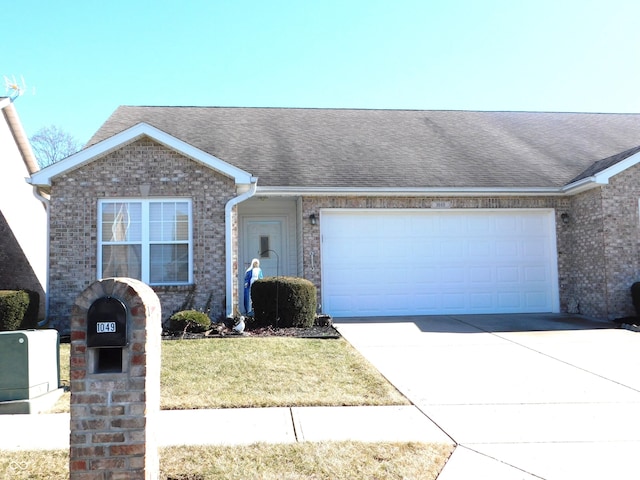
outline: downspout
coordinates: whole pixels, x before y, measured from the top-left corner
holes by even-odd
[[[233,257],[233,234],[232,215],[233,207],[256,194],[258,178],[253,177],[248,191],[240,195],[229,200],[225,206],[225,238],[226,278],[226,313],[227,317],[233,317],[233,281],[235,273],[232,259]]]
[[[49,240],[50,236],[49,234],[50,230],[50,210],[49,206],[50,202],[49,198],[43,196],[37,185],[32,185],[34,195],[38,200],[42,202],[46,212],[47,221],[46,234],[47,241],[46,242],[46,253],[45,258],[47,259],[46,263],[45,276],[45,315],[43,320],[38,323],[38,328],[43,328],[48,324],[49,320],[50,283],[49,266],[49,260],[50,244]]]

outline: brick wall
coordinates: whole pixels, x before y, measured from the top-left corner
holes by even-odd
[[[214,318],[224,313],[225,293],[225,227],[224,210],[226,202],[237,194],[232,180],[149,139],[140,139],[103,157],[54,179],[52,186],[50,213],[50,323],[60,331],[68,332],[71,307],[76,296],[97,279],[97,225],[97,200],[103,198],[183,197],[192,199],[194,285],[154,288],[160,300],[165,318],[191,298],[193,307],[202,309],[210,298],[211,314]],[[143,197],[144,189],[140,186],[149,186],[148,197]]]
[[[570,239],[568,250],[570,259],[569,263],[568,286],[571,307],[570,311],[598,318],[606,318],[608,309],[605,276],[606,263],[604,245],[601,188],[595,188],[572,197],[570,220],[566,227]]]
[[[630,288],[633,283],[640,280],[640,223],[638,207],[638,202],[640,198],[640,165],[636,165],[611,179],[610,184],[602,187],[602,206],[604,250],[607,261],[606,270],[606,289],[608,296],[608,310],[609,318],[618,318],[635,314],[630,295]]]
[[[570,297],[577,312],[593,317],[605,319],[612,319],[635,315],[630,295],[630,286],[640,279],[640,233],[638,203],[640,196],[640,165],[636,165],[612,178],[609,184],[577,195],[571,198],[571,219],[568,229],[570,233]]]

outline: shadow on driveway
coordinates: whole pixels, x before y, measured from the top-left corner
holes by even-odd
[[[334,319],[335,322],[343,324],[360,323],[383,324],[406,323],[414,323],[422,332],[443,333],[518,332],[588,330],[593,330],[619,328],[619,325],[613,322],[592,319],[581,315],[543,313],[545,314],[500,314],[411,316],[377,317],[360,317],[338,318]]]

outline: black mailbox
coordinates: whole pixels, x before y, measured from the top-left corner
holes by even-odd
[[[127,309],[121,301],[112,297],[102,297],[93,302],[88,311],[87,316],[87,347],[121,347],[126,346],[128,342],[127,335]]]

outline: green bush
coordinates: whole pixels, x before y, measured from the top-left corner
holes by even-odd
[[[38,326],[38,316],[39,310],[40,296],[38,292],[29,290],[23,290],[28,294],[29,298],[29,304],[19,328],[22,329],[36,329]]]
[[[191,332],[196,333],[205,331],[211,326],[211,320],[206,313],[194,310],[183,310],[172,315],[169,320],[168,325],[168,329],[173,332]]]
[[[0,331],[9,331],[18,329],[25,316],[25,314],[29,306],[29,295],[26,291],[4,290],[0,292]]]
[[[271,277],[259,280],[252,285],[251,294],[256,324],[260,326],[270,325],[278,328],[295,327],[309,327],[314,325],[317,307],[317,295],[315,286],[308,280],[295,277]]]

